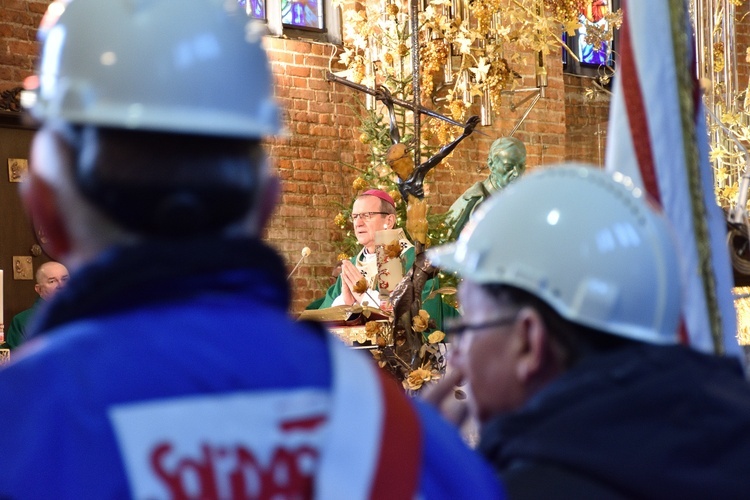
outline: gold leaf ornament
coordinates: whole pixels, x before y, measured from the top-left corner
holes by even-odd
[[[343,216],[344,215],[340,213],[335,216],[334,220],[334,224],[342,229],[346,227],[348,220]],[[336,259],[339,260],[344,260],[342,259]]]
[[[427,213],[428,206],[425,200],[419,200],[410,196],[407,208],[407,217],[406,228],[410,236],[415,240],[426,245],[428,228]]]
[[[386,256],[390,259],[398,258],[401,253],[401,246],[399,240],[394,240],[388,244],[384,246],[384,252]]]
[[[361,177],[357,177],[354,181],[352,185],[352,186],[355,191],[359,191],[364,190],[367,186],[367,182],[363,179]]]
[[[433,332],[428,336],[428,342],[432,344],[442,342],[445,338],[445,333],[439,330],[437,330]]]
[[[420,333],[425,331],[428,327],[430,317],[428,312],[423,309],[420,309],[419,314],[412,318],[412,329],[416,332]]]
[[[365,278],[361,277],[357,282],[354,287],[353,291],[356,293],[361,294],[366,292],[368,288],[367,282]]]
[[[432,379],[432,375],[431,371],[421,367],[409,373],[403,384],[406,389],[413,390],[419,390],[424,384]]]

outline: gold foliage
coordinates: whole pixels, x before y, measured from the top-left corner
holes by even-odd
[[[736,287],[733,291],[736,296],[743,297],[735,300],[735,305],[737,317],[737,324],[738,332],[737,337],[740,345],[750,345],[750,297],[744,297],[750,293],[750,287]]]
[[[429,324],[429,320],[430,316],[425,310],[421,309],[418,314],[412,318],[412,327],[414,331],[419,333],[424,332],[428,328]]]
[[[357,293],[361,294],[366,292],[368,288],[367,280],[363,277],[364,278],[360,278],[354,286],[353,290],[356,294]]]
[[[418,41],[420,65],[421,102],[426,105],[435,103],[435,93],[439,91],[441,111],[457,120],[463,119],[466,107],[470,107],[475,96],[488,95],[495,109],[500,109],[502,92],[518,85],[525,64],[524,53],[537,52],[546,55],[558,52],[564,45],[560,35],[562,25],[570,34],[580,27],[580,17],[590,3],[579,0],[461,0],[455,13],[450,0],[429,0],[418,16]],[[343,16],[344,47],[337,60],[346,68],[337,75],[372,88],[383,84],[393,92],[409,93],[411,70],[410,6],[407,0],[371,0],[358,4],[357,8],[345,8]],[[622,12],[605,10],[606,23],[587,24],[587,39],[594,44],[611,40],[613,30],[621,26]],[[458,77],[437,88],[449,58],[454,72]],[[337,5],[345,6],[344,1],[338,0]]]
[[[424,244],[427,244],[427,237],[428,225],[427,216],[428,206],[426,201],[417,199],[413,197],[409,199],[407,207],[407,221],[406,226],[407,230],[414,240],[418,241]]]
[[[402,249],[399,240],[393,240],[392,242],[384,246],[384,250],[385,256],[390,259],[394,259],[399,257],[402,251]]]
[[[445,333],[439,330],[437,330],[433,332],[428,336],[428,342],[432,344],[436,343],[441,342],[445,339]]]
[[[440,374],[437,370],[432,370],[426,365],[411,371],[403,382],[404,389],[415,391],[418,390],[426,383],[440,378]]]

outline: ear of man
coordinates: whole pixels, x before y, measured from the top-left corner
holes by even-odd
[[[515,370],[518,380],[528,387],[535,387],[546,382],[555,377],[562,371],[564,364],[560,356],[559,349],[546,324],[539,312],[530,307],[524,307],[519,311],[516,326],[519,330],[519,339]]]
[[[396,223],[396,215],[392,214],[388,214],[386,217],[387,221],[387,223],[385,226],[386,229],[392,229],[395,227]]]

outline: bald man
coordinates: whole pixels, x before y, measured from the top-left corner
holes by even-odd
[[[6,347],[13,349],[17,347],[26,340],[26,329],[29,322],[40,305],[46,301],[49,301],[65,284],[68,280],[69,274],[65,266],[57,262],[51,261],[43,264],[38,268],[35,277],[36,283],[34,288],[39,297],[35,302],[32,307],[17,314],[13,318],[10,324],[6,337]]]

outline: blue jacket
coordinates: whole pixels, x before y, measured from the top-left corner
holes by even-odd
[[[324,427],[332,402],[332,365],[328,335],[316,325],[293,321],[287,314],[290,297],[280,257],[259,241],[213,239],[113,249],[73,275],[67,287],[41,311],[30,338],[10,364],[0,371],[0,420],[6,429],[0,436],[0,498],[83,498],[174,497],[233,498],[241,486],[249,496],[263,497],[277,491],[313,495],[317,458],[323,455],[332,430]],[[418,423],[417,491],[427,498],[498,498],[502,495],[491,471],[432,410],[399,394],[395,399],[402,410],[413,411]],[[346,359],[361,354],[344,348]],[[360,457],[355,453],[346,459],[356,464]],[[276,426],[268,428],[268,418],[274,419]],[[365,436],[373,429],[356,429]]]

